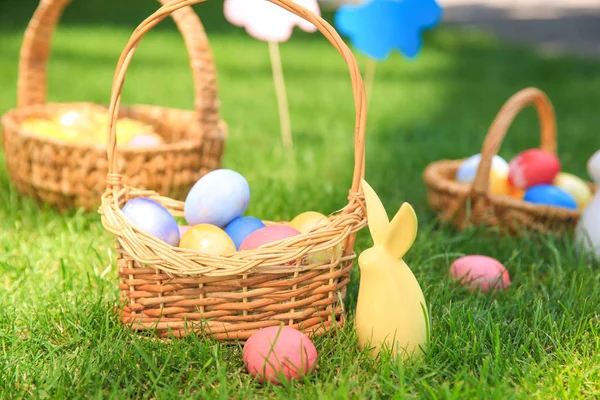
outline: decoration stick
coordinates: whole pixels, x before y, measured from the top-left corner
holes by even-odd
[[[373,58],[368,58],[365,73],[365,87],[367,102],[367,107],[369,105],[375,78],[376,66],[376,62]]]
[[[283,145],[286,147],[293,147],[293,142],[292,138],[290,117],[284,78],[278,43],[277,42],[269,41],[269,49],[277,100],[280,119],[281,132]]]

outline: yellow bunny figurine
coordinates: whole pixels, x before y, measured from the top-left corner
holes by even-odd
[[[362,252],[358,260],[361,274],[357,304],[355,325],[361,347],[371,345],[373,355],[377,354],[383,346],[391,350],[394,356],[399,355],[404,359],[414,355],[419,355],[427,340],[428,318],[426,303],[420,285],[407,265],[402,258],[412,245],[416,237],[418,227],[416,214],[410,204],[404,203],[390,223],[384,207],[374,190],[363,180],[362,185],[367,207],[367,219],[374,246]]]

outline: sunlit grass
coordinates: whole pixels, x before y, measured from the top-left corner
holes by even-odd
[[[117,276],[109,238],[95,213],[72,212],[62,215],[15,194],[2,162],[0,170],[0,397],[71,398],[79,397],[148,398],[385,398],[389,397],[466,398],[598,398],[600,394],[600,268],[574,252],[571,237],[500,238],[493,231],[473,230],[462,233],[437,225],[426,203],[426,190],[420,176],[426,164],[437,159],[468,156],[479,151],[486,130],[501,104],[516,91],[534,85],[547,92],[556,107],[559,131],[559,153],[565,169],[585,177],[585,161],[598,146],[600,90],[600,64],[592,61],[543,58],[525,50],[510,48],[480,36],[443,30],[427,37],[423,53],[415,63],[395,55],[378,66],[367,130],[367,179],[379,194],[391,215],[406,200],[415,206],[420,220],[420,233],[406,259],[422,286],[432,314],[432,343],[424,360],[408,366],[384,357],[375,361],[358,351],[352,325],[359,274],[355,269],[345,305],[351,314],[347,325],[338,335],[314,339],[320,355],[318,372],[304,381],[279,387],[259,385],[243,372],[240,346],[193,338],[165,342],[143,339],[121,328],[112,309],[117,300]],[[253,189],[249,214],[271,219],[287,219],[304,210],[335,211],[345,204],[353,167],[353,108],[348,71],[338,54],[321,38],[301,35],[281,47],[295,141],[294,151],[282,151],[267,46],[240,33],[229,34],[217,29],[210,36],[217,65],[223,118],[230,126],[224,165],[244,173]],[[135,23],[110,27],[63,26],[56,35],[50,70],[49,93],[53,101],[90,100],[106,104],[117,57]],[[190,108],[192,104],[191,75],[182,42],[177,33],[168,29],[150,34],[143,42],[126,81],[124,101]],[[507,292],[494,295],[472,294],[448,281],[446,273],[451,261],[459,255],[484,253],[504,262],[514,283]],[[22,31],[8,29],[0,33],[0,111],[15,105],[16,65]],[[500,154],[507,158],[539,141],[535,113],[527,109],[509,132]],[[371,245],[366,232],[359,234],[357,252]],[[357,54],[362,67],[366,59]]]

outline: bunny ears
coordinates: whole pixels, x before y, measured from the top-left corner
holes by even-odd
[[[410,248],[415,241],[418,228],[418,223],[416,213],[409,203],[404,202],[390,223],[385,209],[381,201],[378,196],[369,184],[363,178],[362,185],[365,198],[367,210],[367,219],[369,228],[373,241],[376,246],[383,246],[387,252],[397,258],[401,258]]]

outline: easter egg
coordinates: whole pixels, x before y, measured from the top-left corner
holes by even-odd
[[[522,200],[525,193],[525,191],[524,189],[520,189],[513,186],[509,183],[508,184],[508,196],[509,196],[516,199]]]
[[[248,250],[257,248],[265,244],[302,234],[298,230],[284,225],[270,225],[252,232],[241,244],[239,250]]]
[[[309,338],[303,333],[290,327],[282,326],[274,326],[262,329],[251,335],[244,345],[242,353],[244,363],[248,372],[261,382],[268,381],[276,384],[305,376],[313,371],[318,357],[317,350]]]
[[[81,130],[89,130],[93,128],[94,121],[89,112],[81,112],[77,110],[69,110],[60,113],[56,115],[55,119],[58,123],[64,127],[73,128]]]
[[[509,180],[510,184],[519,189],[527,189],[533,186],[543,184],[551,184],[561,169],[561,165],[557,156],[549,152],[539,149],[529,149],[519,154],[509,162]]]
[[[306,257],[306,262],[309,264],[317,263],[334,261],[338,259],[342,254],[343,250],[343,242],[332,247],[312,253],[308,253]]]
[[[320,213],[312,211],[308,211],[297,215],[288,225],[302,233],[307,233],[314,229],[327,225],[330,221],[328,217]],[[307,254],[306,259],[307,263],[311,264],[313,263],[317,263],[334,260],[340,256],[342,251],[343,243],[341,243],[331,248]]]
[[[589,175],[596,184],[600,184],[600,150],[598,150],[592,155],[588,161],[587,166],[588,173]]]
[[[472,291],[478,288],[484,291],[500,289],[507,289],[511,283],[508,271],[501,263],[493,258],[482,255],[468,255],[457,259],[450,265],[449,274],[453,280],[460,281],[462,285]]]
[[[242,215],[247,208],[250,198],[250,189],[248,183],[244,177],[237,172],[227,169],[218,169],[208,173],[198,180],[192,188],[185,199],[184,210],[185,217],[188,223],[192,225],[201,224],[211,224],[220,227],[224,227],[234,219]]]
[[[557,175],[553,182],[553,185],[565,191],[571,195],[576,202],[579,208],[584,208],[588,204],[592,197],[593,193],[589,186],[581,179],[574,175],[569,173],[562,172]]]
[[[175,219],[164,206],[153,200],[146,198],[134,198],[126,203],[122,211],[135,227],[173,246],[178,246],[180,240],[179,229]]]
[[[260,219],[254,217],[248,216],[242,216],[237,218],[232,221],[225,227],[225,231],[233,241],[238,250],[243,241],[253,232],[266,226]]]
[[[565,208],[570,209],[577,209],[577,203],[569,193],[553,185],[537,185],[529,188],[525,193],[523,200],[531,203]]]
[[[235,245],[231,239],[221,228],[208,224],[198,224],[189,228],[182,237],[178,247],[196,250],[203,253],[215,255],[222,255],[236,251]]]
[[[180,237],[181,237],[192,227],[189,225],[180,225],[178,226]]]
[[[117,136],[119,141],[123,143],[128,143],[136,136],[140,134],[148,134],[152,133],[152,127],[146,124],[131,118],[121,118],[117,120],[116,131]]]
[[[29,119],[22,122],[21,129],[34,135],[44,137],[61,140],[69,142],[74,142],[78,139],[78,134],[77,130],[70,128],[65,128],[54,121],[42,119]]]
[[[307,233],[314,229],[327,225],[330,221],[326,216],[320,213],[312,211],[308,211],[300,214],[290,221],[289,226],[297,230],[302,233]]]
[[[164,143],[163,139],[158,135],[150,133],[141,133],[132,137],[126,144],[131,147],[140,148],[145,148],[156,147]]]
[[[481,158],[481,154],[477,154],[468,158],[461,164],[456,173],[456,180],[461,183],[465,184],[469,184],[473,182],[475,178],[479,165]],[[509,167],[507,162],[501,157],[497,155],[493,155],[492,161],[491,170],[504,171],[508,172]]]
[[[493,195],[506,195],[509,193],[508,172],[507,170],[491,170],[490,174],[489,183],[489,193]]]

